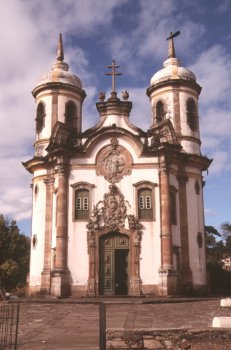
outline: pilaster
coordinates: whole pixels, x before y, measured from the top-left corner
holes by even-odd
[[[169,167],[167,163],[164,163],[160,170],[160,193],[161,215],[161,266],[159,270],[159,274],[160,280],[159,284],[160,294],[163,295],[172,295],[177,293],[177,272],[173,266],[173,254],[172,239],[171,216],[170,196],[169,177]]]
[[[178,175],[177,178],[179,186],[179,199],[180,221],[180,226],[181,248],[181,266],[182,264],[181,273],[181,286],[184,293],[190,292],[193,288],[192,273],[190,266],[189,253],[188,227],[188,220],[187,201],[186,184],[188,180],[188,177],[184,175]]]
[[[51,269],[51,250],[52,228],[52,221],[53,199],[54,179],[55,178],[52,177],[45,179],[44,182],[46,185],[46,202],[45,229],[45,233],[44,254],[44,265],[43,270],[41,274],[41,293],[44,294],[49,294],[50,292],[51,276],[50,277]]]
[[[68,269],[67,262],[68,235],[67,231],[68,227],[67,217],[68,215],[67,209],[68,191],[68,166],[65,162],[60,162],[57,167],[58,181],[57,211],[57,217],[56,240],[56,263],[54,271],[52,271],[52,281],[51,294],[60,297],[68,296],[70,293],[70,273]]]

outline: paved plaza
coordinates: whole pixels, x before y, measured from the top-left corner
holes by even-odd
[[[138,329],[160,329],[179,328],[202,329],[211,327],[213,317],[218,316],[231,316],[231,309],[220,308],[220,299],[211,299],[209,300],[201,299],[190,301],[186,299],[170,300],[172,302],[161,302],[161,300],[142,298],[132,299],[128,298],[108,299],[88,299],[76,300],[72,299],[62,300],[37,301],[35,302],[25,301],[20,304],[20,316],[18,346],[18,350],[46,350],[50,349],[61,350],[71,349],[74,350],[99,350],[99,305],[97,302],[106,302],[107,328]]]

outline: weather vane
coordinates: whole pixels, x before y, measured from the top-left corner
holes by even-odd
[[[111,68],[113,70],[110,72],[105,73],[105,75],[109,75],[112,76],[112,92],[115,92],[115,77],[121,75],[122,75],[122,73],[116,72],[116,69],[120,67],[119,65],[116,65],[116,63],[114,59],[112,60],[112,64],[107,66],[107,68]]]
[[[165,40],[169,40],[169,44],[168,55],[169,58],[173,58],[177,57],[175,55],[175,51],[173,38],[178,36],[179,34],[180,36],[180,31],[178,31],[174,33],[170,32],[170,36]]]

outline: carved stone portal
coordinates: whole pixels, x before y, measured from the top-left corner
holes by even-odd
[[[105,194],[103,200],[97,203],[93,210],[92,216],[87,225],[88,233],[89,270],[88,287],[87,294],[91,296],[95,296],[99,294],[99,238],[104,235],[110,232],[116,232],[119,234],[124,234],[129,237],[130,265],[129,271],[130,271],[129,279],[128,294],[131,295],[141,295],[140,266],[140,252],[141,230],[142,226],[134,215],[127,215],[127,207],[123,196],[115,184],[109,186],[109,192]]]
[[[124,147],[119,145],[117,138],[111,138],[111,145],[107,146],[99,153],[97,161],[97,169],[96,171],[97,175],[101,175],[105,177],[106,180],[113,184],[118,182],[125,176],[131,174],[132,164],[132,159],[130,154]]]

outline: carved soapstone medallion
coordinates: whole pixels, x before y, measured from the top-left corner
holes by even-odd
[[[98,176],[99,175],[104,176],[107,181],[113,184],[119,182],[123,177],[131,174],[132,163],[132,159],[130,153],[122,146],[118,144],[118,140],[115,138],[111,138],[111,144],[107,146],[99,153],[97,161],[97,168],[96,172]]]

